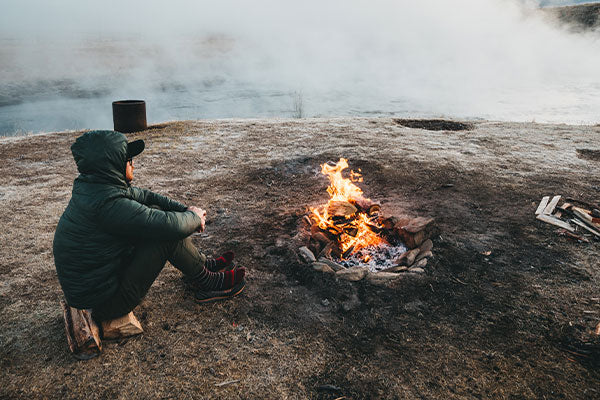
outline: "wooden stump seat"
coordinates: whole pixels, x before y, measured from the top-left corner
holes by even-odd
[[[65,301],[61,301],[65,326],[65,330],[70,350],[75,358],[82,360],[87,360],[96,357],[101,354],[102,350],[101,335],[100,328],[93,319],[91,314],[91,310],[79,309],[68,306]],[[109,321],[102,321],[102,339],[119,339],[143,333],[141,325],[132,312],[126,315]]]
[[[100,337],[99,327],[92,318],[90,311],[78,309],[68,306],[65,301],[61,301],[61,305],[63,310],[63,316],[65,324],[65,330],[70,350],[75,358],[82,360],[90,359],[98,356],[102,350],[102,345]]]

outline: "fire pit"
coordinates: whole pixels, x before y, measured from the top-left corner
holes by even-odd
[[[309,232],[308,243],[298,249],[299,256],[306,263],[311,265],[314,270],[332,274],[342,279],[357,281],[366,278],[374,284],[386,284],[406,276],[417,276],[424,274],[428,261],[432,256],[433,243],[429,238],[432,232],[433,219],[420,217],[398,216],[384,216],[381,205],[363,196],[363,192],[355,183],[364,182],[360,172],[351,171],[344,176],[343,171],[349,167],[347,160],[342,157],[336,164],[328,163],[321,165],[321,172],[328,177],[330,184],[327,189],[330,197],[326,204],[310,209],[310,213],[303,218],[303,229]]]

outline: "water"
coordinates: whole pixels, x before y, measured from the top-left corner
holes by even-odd
[[[13,1],[22,11],[0,15],[0,129],[0,135],[80,129],[112,129],[112,101],[126,99],[146,99],[148,123],[189,119],[347,116],[478,119],[509,121],[597,124],[600,120],[600,33],[572,34],[545,21],[541,14],[523,9],[521,0],[430,0],[422,2],[403,0],[378,0],[367,6],[359,2],[323,4],[316,1],[279,5],[267,1],[259,3],[228,2],[221,7],[212,2],[177,2],[176,6],[159,1],[143,2],[115,14],[110,7],[93,6],[71,0],[61,6],[41,1],[36,2],[49,15],[31,20],[25,3]],[[136,16],[132,24],[126,10]],[[70,17],[77,10],[81,20]],[[139,11],[149,18],[136,18]]]
[[[364,93],[347,90],[340,90],[329,92],[305,90],[301,92],[285,85],[269,89],[258,83],[216,77],[203,83],[193,83],[181,88],[176,82],[164,81],[149,87],[136,90],[134,95],[128,95],[100,81],[82,86],[78,80],[22,82],[11,83],[10,89],[5,83],[0,85],[0,135],[18,135],[23,133],[86,129],[112,129],[112,101],[123,99],[144,99],[147,103],[147,115],[149,124],[173,120],[233,118],[296,117],[299,113],[297,99],[300,95],[303,117],[327,116],[414,117],[446,117],[462,119],[482,119],[584,124],[594,124],[600,122],[600,109],[594,94],[600,92],[600,84],[590,84],[586,86],[550,87],[543,91],[497,93],[495,110],[484,110],[474,106],[472,112],[457,104],[440,107],[407,97],[397,96],[366,97]],[[562,97],[562,102],[544,100]]]

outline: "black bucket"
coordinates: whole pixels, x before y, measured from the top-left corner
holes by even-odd
[[[147,126],[145,101],[141,100],[119,100],[112,103],[114,130],[123,133],[130,133],[145,130]]]

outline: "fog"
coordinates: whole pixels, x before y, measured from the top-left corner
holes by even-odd
[[[111,101],[121,99],[146,99],[149,123],[177,119],[365,115],[383,115],[577,123],[600,123],[600,35],[596,32],[572,34],[543,18],[535,3],[518,0],[428,0],[315,1],[291,2],[260,0],[250,2],[234,1],[132,0],[125,2],[113,0],[98,2],[67,0],[2,0],[0,19],[0,134],[86,128],[112,129]]]

